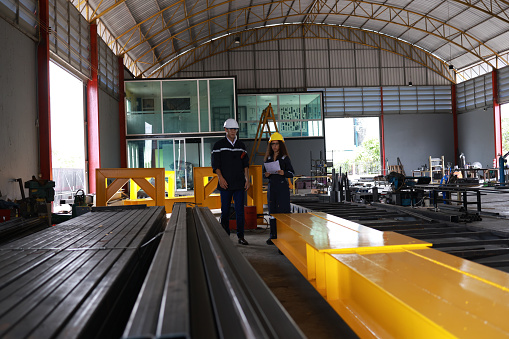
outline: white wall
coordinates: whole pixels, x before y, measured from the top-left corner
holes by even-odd
[[[458,143],[459,153],[464,153],[465,159],[467,163],[480,162],[484,168],[493,166],[493,160],[495,156],[494,116],[492,107],[485,111],[481,108],[479,109],[464,113],[458,115]]]
[[[18,184],[10,181],[15,178],[20,178],[24,181],[30,180],[33,175],[38,175],[39,169],[38,152],[39,154],[37,121],[36,62],[36,43],[4,20],[0,18],[0,44],[5,49],[0,54],[0,188],[2,199],[21,199],[21,193]]]
[[[452,114],[401,114],[399,115],[388,115],[384,116],[385,133],[385,143],[386,157],[391,165],[397,165],[397,157],[399,157],[408,176],[412,175],[412,170],[417,169],[426,163],[429,168],[429,156],[436,157],[444,156],[446,165],[449,162],[455,164],[454,151],[453,118]]]

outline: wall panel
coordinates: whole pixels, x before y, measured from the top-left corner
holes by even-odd
[[[2,146],[0,166],[0,195],[2,199],[21,199],[21,193],[18,183],[11,180],[14,178],[20,178],[24,181],[30,180],[33,175],[37,176],[39,172],[38,155],[39,144],[37,122],[37,81],[36,56],[37,46],[35,42],[6,21],[0,18],[0,44],[9,48],[9,53],[0,53],[0,64],[2,68],[0,86],[0,142]]]

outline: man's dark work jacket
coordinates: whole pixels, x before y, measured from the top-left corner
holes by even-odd
[[[237,190],[244,189],[246,180],[245,177],[244,169],[249,166],[249,160],[244,143],[237,138],[233,146],[229,140],[225,137],[215,143],[212,152],[212,167],[215,174],[218,168],[229,185],[228,186],[227,190]],[[224,190],[218,183],[217,189]]]

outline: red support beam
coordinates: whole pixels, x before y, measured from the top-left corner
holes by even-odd
[[[381,106],[380,127],[380,136],[381,156],[382,174],[387,176],[387,169],[385,166],[386,163],[385,158],[385,147],[384,126],[384,120],[383,99],[383,89],[381,86],[380,90],[381,100]]]
[[[119,86],[119,123],[120,145],[120,162],[122,168],[127,168],[127,158],[126,135],[126,127],[125,104],[124,76],[124,68],[123,55],[118,58],[118,74]]]
[[[97,23],[90,23],[90,52],[91,74],[91,79],[87,83],[87,122],[88,144],[88,163],[89,193],[95,193],[96,189],[96,169],[100,167],[100,146],[99,123],[99,110],[98,87],[98,68],[97,27]]]
[[[452,108],[453,122],[454,154],[454,165],[458,165],[459,154],[458,133],[458,119],[457,110],[456,85],[454,84],[452,85],[451,86],[451,94]]]
[[[498,100],[497,70],[492,70],[492,84],[493,106],[494,125],[495,149],[495,158],[498,159],[498,157],[502,155],[502,136],[501,115],[500,106]]]
[[[39,0],[39,36],[40,38],[37,50],[37,66],[38,78],[37,83],[38,105],[39,137],[39,171],[40,179],[48,180],[52,179],[51,135],[50,95],[50,84],[49,63],[50,59],[49,44],[49,35],[48,31],[49,23],[49,4],[48,0]]]

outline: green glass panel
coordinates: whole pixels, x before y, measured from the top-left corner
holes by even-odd
[[[157,144],[158,150],[158,155],[157,159],[158,159],[156,166],[158,168],[163,168],[167,171],[172,171],[174,164],[174,154],[173,150],[174,140],[158,140]]]
[[[208,111],[209,113],[208,102],[208,81],[206,80],[199,80],[199,91],[200,113],[200,122],[201,132],[208,132],[210,131],[209,124],[209,118]]]
[[[163,109],[164,133],[172,133],[195,132],[199,132],[198,123],[198,99],[197,80],[188,80],[174,81],[163,81],[162,84],[163,99],[162,97]]]
[[[278,102],[278,98],[277,95],[258,95],[257,98],[257,111],[255,119],[258,122],[263,112],[268,106],[270,103],[271,105],[277,120],[279,116]]]
[[[160,81],[135,81],[125,83],[126,101],[126,122],[128,135],[137,134],[159,134],[162,130],[161,110]]]
[[[300,95],[301,107],[303,114],[302,119],[322,119],[321,108],[320,94],[306,94],[304,95]]]
[[[235,111],[234,98],[235,94],[234,89],[234,79],[218,79],[209,81],[210,99],[210,109],[211,115],[212,131],[224,131],[223,124],[226,119],[235,117]]]
[[[204,158],[204,162],[203,167],[211,167],[211,160],[212,150],[215,143],[223,137],[215,137],[213,138],[204,138],[203,140]]]
[[[157,147],[156,141],[152,140],[131,140],[127,142],[128,154],[128,168],[153,168],[155,164],[155,151]]]

